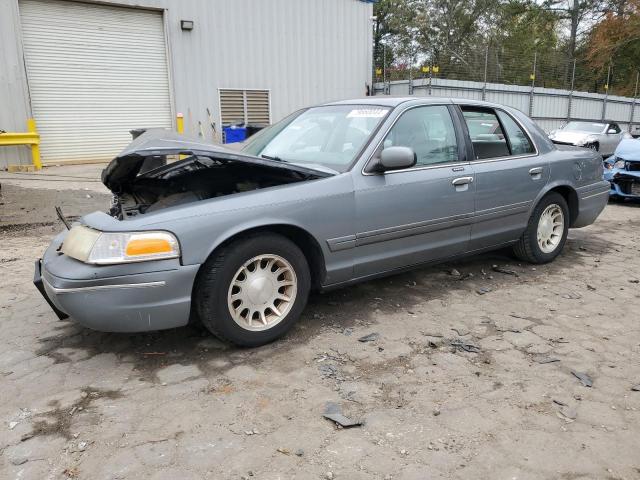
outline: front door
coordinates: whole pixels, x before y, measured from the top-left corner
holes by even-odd
[[[364,277],[461,253],[467,248],[470,232],[470,223],[473,215],[475,186],[473,170],[467,161],[459,119],[452,117],[453,107],[441,105],[411,107],[400,116],[381,143],[372,160],[385,148],[391,146],[406,146],[412,148],[418,160],[414,168],[383,173],[356,173],[354,178],[356,206],[356,224],[355,277]]]
[[[525,229],[533,203],[549,179],[550,171],[548,161],[537,154],[535,147],[525,130],[510,114],[503,110],[472,106],[461,106],[462,112],[474,150],[474,158],[472,165],[475,173],[476,187],[474,223],[471,230],[470,251],[500,245],[518,238]]]
[[[613,154],[617,146],[621,140],[623,134],[618,124],[612,123],[607,125],[604,135],[601,137],[603,138],[600,145],[599,153],[605,158]]]

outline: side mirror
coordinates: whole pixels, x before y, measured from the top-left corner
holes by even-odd
[[[615,129],[611,128],[607,130],[607,134],[616,134],[618,133]]]
[[[404,169],[413,167],[417,161],[416,154],[411,148],[402,146],[391,146],[382,150],[379,161],[376,166],[376,171],[381,172]]]

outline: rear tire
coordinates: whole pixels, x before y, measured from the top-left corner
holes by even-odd
[[[551,192],[544,196],[535,208],[529,220],[527,227],[518,242],[513,248],[514,254],[521,260],[536,264],[543,264],[553,261],[560,253],[565,245],[568,232],[570,217],[566,200],[559,193]]]
[[[308,264],[303,252],[292,242],[283,236],[272,233],[258,233],[233,242],[217,251],[203,266],[197,278],[193,299],[200,320],[210,332],[222,339],[243,347],[255,347],[269,343],[283,336],[295,323],[306,306],[311,282]]]

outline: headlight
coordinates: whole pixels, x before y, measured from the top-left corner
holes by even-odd
[[[61,249],[64,254],[86,263],[103,265],[136,262],[152,260],[176,258],[180,257],[180,251],[178,241],[171,233],[159,231],[147,232],[102,232],[83,226],[78,225],[71,229],[64,241]]]
[[[625,169],[625,161],[623,160],[618,160],[613,164],[613,168],[621,169]]]

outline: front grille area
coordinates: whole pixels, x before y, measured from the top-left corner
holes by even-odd
[[[622,176],[618,175],[613,181],[618,185],[620,189],[624,194],[631,195],[640,195],[640,179]]]
[[[626,164],[627,168],[625,168],[629,171],[640,171],[640,162],[627,162]]]

